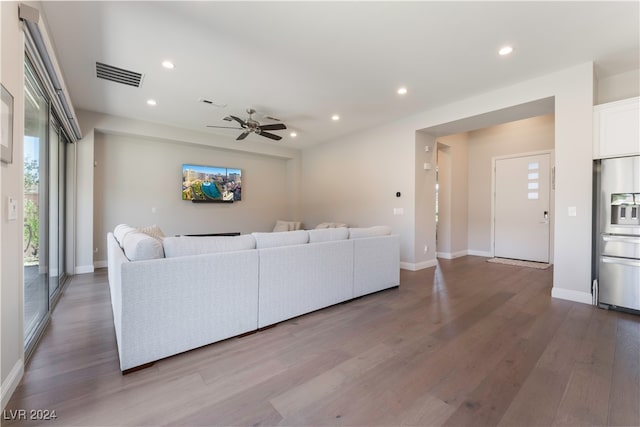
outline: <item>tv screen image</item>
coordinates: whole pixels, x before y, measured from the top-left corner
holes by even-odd
[[[204,166],[188,164],[183,164],[182,169],[182,199],[192,201],[224,201],[229,202],[236,201],[240,201],[242,197],[242,192],[241,169],[210,166]]]

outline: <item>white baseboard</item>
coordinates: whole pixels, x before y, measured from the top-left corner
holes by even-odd
[[[93,273],[94,271],[94,265],[87,265],[83,266],[76,266],[74,272],[74,274],[80,274]]]
[[[94,268],[106,268],[108,264],[107,265],[107,260],[103,260],[99,261],[95,261],[94,264]]]
[[[436,266],[437,264],[437,260],[427,260],[429,261],[425,261],[418,263],[417,263],[400,262],[400,268],[406,270],[412,271],[416,271]]]
[[[468,255],[468,250],[462,250],[464,251],[453,252],[455,253],[443,252],[437,252],[436,255],[438,258],[449,259],[453,259],[461,257]]]
[[[554,298],[562,299],[591,305],[593,300],[591,294],[587,292],[576,291],[555,287],[553,286],[551,296]]]
[[[467,250],[467,255],[478,256],[490,258],[494,257],[490,251],[483,251],[471,250]]]
[[[436,255],[437,258],[448,259],[454,259],[465,256],[469,255],[486,257],[490,258],[493,256],[490,252],[470,250],[461,250],[463,251],[452,252],[454,253],[444,252],[437,252]],[[411,271],[416,271],[436,266],[437,264],[437,260],[430,260],[417,263],[400,262],[400,268]]]
[[[23,359],[19,359],[14,366],[5,380],[0,386],[1,392],[0,391],[1,399],[1,409],[3,411],[22,378],[24,371],[24,364]]]

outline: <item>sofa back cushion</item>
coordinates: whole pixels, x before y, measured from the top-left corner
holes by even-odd
[[[304,230],[299,230],[295,231],[263,233],[256,232],[252,233],[255,239],[257,249],[304,244],[309,243],[309,233]]]
[[[141,227],[136,228],[126,224],[118,224],[114,229],[113,233],[115,238],[119,244],[121,248],[123,248],[124,240],[126,235],[131,232],[141,232],[146,234],[159,240],[162,240],[165,236],[161,229],[155,224],[149,226]]]
[[[227,252],[256,249],[256,241],[252,235],[241,235],[239,236],[201,236],[203,237],[191,236],[167,237],[163,239],[164,250],[166,258],[197,255],[201,254]]]
[[[313,243],[320,242],[340,240],[345,240],[349,238],[349,229],[342,227],[340,228],[336,228],[316,229],[308,231],[309,235],[309,243]]]
[[[163,258],[164,254],[162,241],[148,235],[148,234],[134,230],[126,233],[123,238],[122,247],[127,258],[131,261],[137,261]]]
[[[116,240],[122,249],[124,242],[124,238],[128,233],[137,231],[136,230],[136,228],[126,224],[118,224],[114,229],[113,233]]]
[[[361,228],[349,228],[349,239],[372,237],[379,236],[391,235],[391,228],[388,226],[371,226],[373,227]]]

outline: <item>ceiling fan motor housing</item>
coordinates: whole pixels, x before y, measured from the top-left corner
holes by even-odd
[[[249,118],[246,120],[246,124],[249,129],[255,132],[255,131],[259,130],[259,122],[251,118]]]

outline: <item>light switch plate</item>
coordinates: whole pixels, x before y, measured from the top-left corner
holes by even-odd
[[[7,216],[8,220],[12,221],[17,220],[18,213],[17,210],[17,200],[11,197],[8,197],[8,201],[7,206],[8,211]]]
[[[568,208],[568,216],[572,216],[573,217],[577,216],[577,208],[573,206],[569,207]]]

